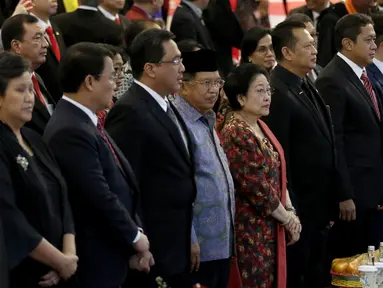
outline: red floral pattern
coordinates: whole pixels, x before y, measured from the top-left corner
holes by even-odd
[[[239,268],[242,276],[243,288],[249,287],[258,288],[271,288],[275,286],[276,270],[276,236],[277,222],[270,214],[277,208],[280,202],[281,191],[280,182],[280,168],[279,155],[274,150],[268,138],[258,139],[246,123],[233,116],[222,130],[221,135],[224,149],[227,155],[236,190],[236,216],[235,220],[236,236],[236,245]]]

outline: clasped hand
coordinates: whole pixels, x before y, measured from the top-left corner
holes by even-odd
[[[302,230],[302,226],[299,219],[294,213],[290,212],[290,219],[289,221],[284,227],[288,234],[288,236],[289,242],[287,243],[287,247],[288,246],[295,244],[300,238],[300,234]]]
[[[153,256],[151,252],[147,250],[148,251],[138,253],[132,256],[129,260],[129,265],[130,269],[137,270],[141,272],[144,272],[149,273],[150,271],[150,267],[154,265],[155,263]]]

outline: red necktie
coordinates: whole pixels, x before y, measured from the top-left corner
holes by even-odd
[[[35,75],[33,74],[31,78],[33,83],[34,93],[35,91],[36,95],[44,106],[46,106],[46,103],[41,92],[38,81]]]
[[[120,164],[119,160],[116,153],[115,152],[115,151],[112,146],[109,140],[105,134],[103,127],[101,125],[100,121],[98,121],[97,126],[98,129],[102,137],[103,137],[107,144],[109,148],[109,149],[112,153],[118,165],[119,164]]]
[[[50,41],[52,49],[58,61],[60,61],[61,57],[60,51],[59,48],[58,43],[54,35],[53,29],[50,25],[46,30],[47,35],[48,34]]]
[[[376,96],[371,83],[367,75],[366,71],[363,71],[361,78],[361,79],[363,82],[365,88],[370,96],[371,99],[376,113],[380,121],[381,119],[381,117]]]
[[[120,18],[118,16],[115,18],[115,22],[120,25],[121,23]]]

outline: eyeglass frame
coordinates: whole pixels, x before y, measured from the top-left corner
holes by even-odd
[[[225,81],[222,79],[218,79],[220,80],[213,80],[215,81],[207,80],[196,80],[184,81],[182,82],[189,83],[194,83],[203,85],[205,89],[211,89],[213,86],[214,85],[216,86],[214,87],[220,89],[224,87]],[[218,82],[222,83],[218,86],[216,85],[215,84]],[[206,84],[207,83],[209,84]],[[207,85],[209,86],[206,86]]]

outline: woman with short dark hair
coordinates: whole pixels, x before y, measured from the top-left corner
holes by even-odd
[[[33,93],[33,86],[26,62],[20,57],[3,51],[0,55],[0,202],[0,217],[2,221],[9,271],[9,284],[11,288],[32,288],[53,286],[60,287],[72,287],[70,282],[60,281],[60,277],[67,280],[74,274],[77,268],[77,260],[74,236],[74,226],[70,207],[67,198],[66,185],[52,154],[44,144],[40,135],[27,128],[23,127],[25,123],[31,120],[35,97]]]
[[[223,88],[234,112],[233,113],[221,132],[223,147],[226,153],[236,189],[236,213],[235,217],[236,245],[239,266],[242,277],[243,287],[268,288],[286,288],[286,252],[285,231],[289,234],[290,244],[295,243],[299,238],[301,226],[291,202],[286,186],[286,170],[283,149],[275,137],[264,122],[260,118],[269,114],[271,95],[267,72],[262,68],[253,64],[243,64],[235,69],[228,77]]]
[[[242,41],[241,48],[241,64],[246,63],[252,63],[258,65],[262,67],[268,71],[272,70],[276,64],[276,62],[271,39],[270,30],[262,27],[253,27],[247,31]]]

